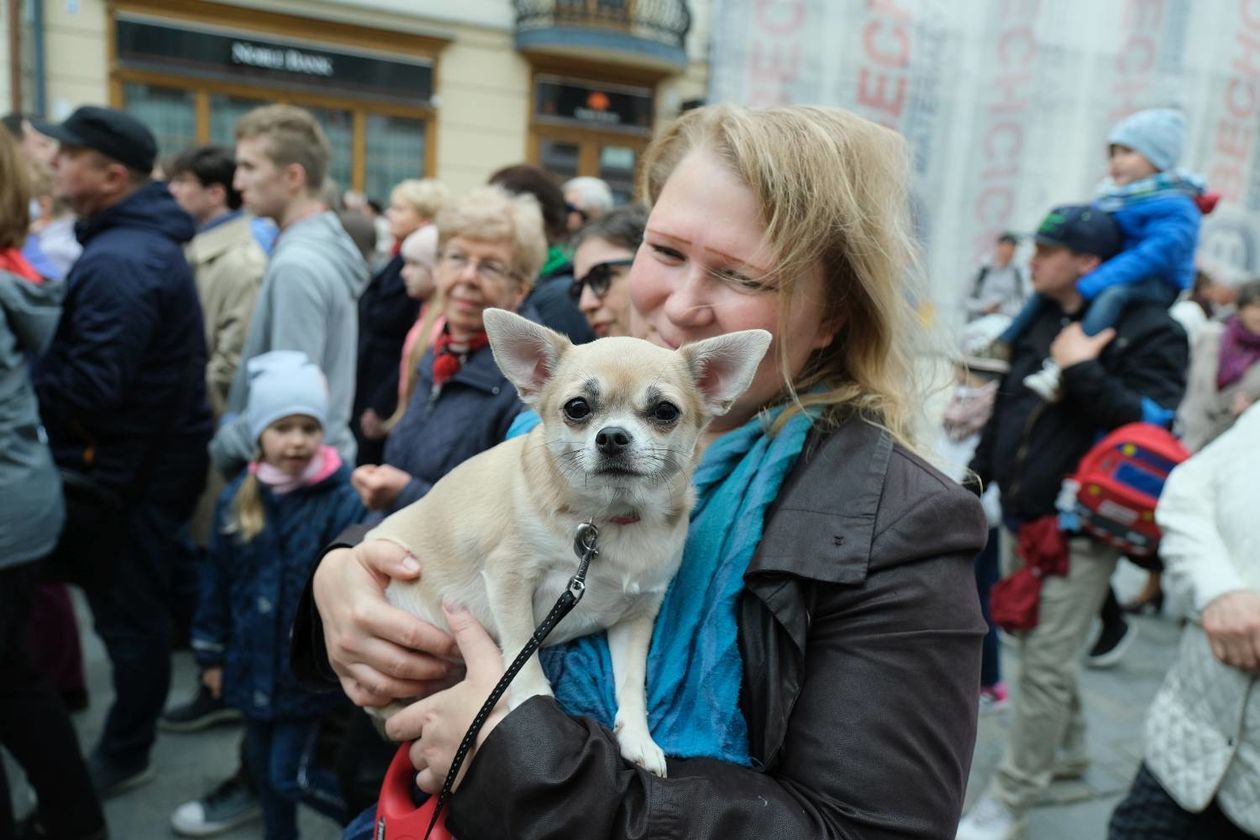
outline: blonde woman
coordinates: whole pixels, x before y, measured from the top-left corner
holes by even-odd
[[[431,179],[409,179],[400,183],[393,189],[386,215],[394,244],[391,258],[370,281],[359,300],[359,320],[356,386],[352,425],[358,444],[357,463],[378,463],[382,456],[387,429],[385,422],[396,411],[399,382],[397,378],[398,364],[405,337],[417,319],[420,302],[409,295],[403,275],[405,260],[401,252],[404,241],[414,233],[432,224],[447,197],[445,185]]]
[[[751,326],[768,329],[776,339],[748,391],[708,430],[697,476],[700,497],[683,562],[660,614],[649,663],[648,704],[653,733],[669,757],[667,779],[647,774],[621,757],[601,695],[600,639],[589,638],[548,649],[547,667],[557,696],[497,709],[487,723],[448,813],[456,837],[706,838],[951,836],[961,810],[974,740],[983,621],[977,603],[971,562],[986,538],[980,504],[914,454],[910,345],[915,334],[904,285],[910,262],[906,151],[897,135],[843,110],[798,107],[755,110],[718,106],[687,113],[656,140],[643,161],[643,192],[652,210],[628,280],[636,323],[650,341],[669,347]],[[310,676],[338,677],[347,694],[362,706],[430,693],[388,724],[393,738],[417,739],[410,753],[424,791],[440,787],[455,747],[503,667],[496,648],[466,613],[449,613],[454,639],[385,605],[380,581],[423,574],[424,558],[403,557],[381,543],[329,551],[312,580],[317,615],[302,613],[295,631],[297,663]],[[467,669],[461,683],[433,694],[450,669],[443,658],[459,648]]]

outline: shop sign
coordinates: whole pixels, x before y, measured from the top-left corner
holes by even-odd
[[[654,114],[652,89],[617,86],[604,86],[591,83],[540,76],[536,83],[535,109],[536,117],[543,122],[578,124],[593,128],[633,131],[637,133],[650,133]]]
[[[302,86],[317,86],[323,92],[347,92],[360,95],[427,103],[434,92],[431,62],[351,52],[227,31],[119,15],[116,30],[117,55],[120,66],[215,77]]]

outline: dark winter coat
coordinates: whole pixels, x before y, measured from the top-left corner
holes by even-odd
[[[622,759],[615,735],[587,719],[571,719],[550,698],[534,697],[508,715],[483,742],[450,806],[450,828],[458,838],[695,838],[951,838],[961,811],[975,739],[981,641],[986,630],[976,596],[972,563],[987,533],[978,501],[873,426],[853,417],[828,437],[812,436],[768,516],[764,536],[748,569],[736,618],[744,671],[741,700],[757,770],[706,759],[668,761],[668,778],[657,778]],[[294,631],[294,667],[311,684],[335,685],[308,586]]]
[[[594,340],[596,336],[585,317],[571,297],[570,290],[574,279],[572,263],[565,262],[544,275],[539,277],[525,302],[525,306],[537,311],[539,323],[565,335],[577,345]]]
[[[1161,305],[1136,303],[1124,311],[1114,339],[1104,348],[1099,358],[1070,366],[1062,371],[1062,401],[1048,404],[1022,383],[1025,377],[1040,369],[1051,344],[1063,327],[1082,317],[1083,311],[1070,316],[1049,300],[1040,309],[1035,320],[1012,346],[1011,366],[1000,385],[993,413],[984,429],[970,467],[983,483],[998,482],[1004,517],[1020,522],[1055,513],[1055,502],[1062,483],[1101,434],[1129,423],[1153,419],[1161,411],[1174,412],[1185,393],[1189,349],[1184,331]]]
[[[418,364],[419,375],[405,412],[386,440],[384,462],[408,473],[412,478],[389,511],[396,511],[421,498],[445,474],[469,458],[503,441],[512,422],[523,408],[514,387],[499,370],[488,346],[471,354],[453,378],[434,397],[432,375],[434,352],[431,347]]]
[[[352,422],[357,430],[358,419],[366,408],[371,408],[383,419],[390,417],[397,406],[399,379],[399,366],[404,340],[418,317],[420,303],[408,297],[402,274],[404,261],[401,255],[394,257],[369,283],[358,302],[359,332],[355,402]]]
[[[265,528],[247,544],[224,530],[232,515],[232,503],[248,473],[240,474],[219,496],[192,634],[192,645],[200,667],[222,666],[225,701],[253,720],[283,720],[319,716],[338,704],[340,697],[315,693],[301,687],[292,673],[288,661],[289,635],[304,585],[317,564],[324,546],[351,524],[361,521],[366,512],[349,482],[349,470],[344,466],[319,483],[278,496],[263,486],[259,487],[265,511]]]
[[[213,428],[205,390],[206,351],[201,309],[191,270],[184,257],[183,246],[195,234],[192,220],[177,204],[163,183],[147,184],[115,206],[78,223],[76,233],[85,250],[69,273],[61,321],[50,349],[37,366],[36,391],[55,460],[62,466],[89,473],[102,484],[126,492],[138,491],[186,516],[201,489],[207,466],[206,446]]]

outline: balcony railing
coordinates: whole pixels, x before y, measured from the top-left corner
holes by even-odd
[[[570,28],[603,29],[647,39],[679,50],[685,50],[685,40],[691,24],[691,15],[685,0],[515,0],[517,32],[554,28]]]

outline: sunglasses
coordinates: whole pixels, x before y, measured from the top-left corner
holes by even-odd
[[[570,296],[576,302],[581,298],[583,287],[589,285],[592,292],[597,298],[602,300],[608,292],[614,276],[614,269],[631,266],[634,262],[634,258],[622,258],[599,263],[595,265],[582,278],[575,278],[570,288]]]

